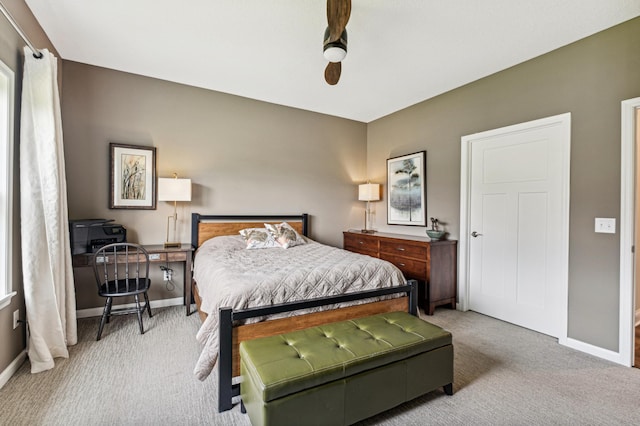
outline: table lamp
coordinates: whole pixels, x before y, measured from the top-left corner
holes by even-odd
[[[175,172],[173,178],[158,178],[158,201],[166,201],[174,203],[174,215],[168,216],[167,223],[167,232],[166,241],[164,244],[164,248],[173,247],[180,247],[182,243],[174,241],[170,241],[170,223],[173,218],[173,239],[177,240],[177,201],[191,201],[191,179],[178,178],[177,174]]]
[[[380,200],[380,184],[373,184],[368,182],[368,183],[359,185],[359,201],[366,201],[365,220],[364,225],[365,223],[364,229],[360,230],[364,233],[375,233],[375,231],[371,229],[367,229],[367,223],[370,219],[370,201],[376,201]]]

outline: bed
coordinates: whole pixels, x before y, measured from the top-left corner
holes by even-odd
[[[399,270],[388,262],[321,244],[309,238],[309,215],[234,216],[204,215],[192,213],[192,243],[196,249],[192,290],[202,323],[196,338],[204,347],[194,370],[195,375],[202,381],[207,377],[217,363],[219,387],[218,411],[223,411],[232,407],[234,398],[238,395],[238,385],[232,381],[239,375],[239,358],[237,347],[241,341],[291,331],[316,325],[390,311],[416,311],[417,287],[413,282],[408,284]],[[278,226],[284,227],[283,223],[295,230],[297,243],[285,250],[281,247],[247,250],[247,242],[240,234],[241,230]]]

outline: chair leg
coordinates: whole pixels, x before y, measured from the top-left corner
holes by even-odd
[[[138,318],[139,326],[140,330],[140,334],[144,334],[143,322],[142,317],[142,311],[140,305],[139,296],[140,295],[136,294],[134,295],[135,299],[136,307],[137,307],[136,311]]]
[[[96,340],[99,341],[101,338],[101,336],[105,322],[107,321],[110,315],[112,299],[113,298],[109,297],[106,300],[105,305],[101,319],[97,336]]]
[[[113,299],[114,298],[110,297],[108,302],[107,313],[106,322],[107,324],[110,323],[111,313],[113,301]]]
[[[149,317],[152,317],[152,314],[149,300],[147,292],[144,292],[144,296],[146,303],[146,308],[148,312]]]

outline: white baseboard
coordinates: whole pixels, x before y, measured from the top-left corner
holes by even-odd
[[[562,343],[566,346],[589,354],[609,361],[627,366],[627,363],[622,360],[620,353],[609,350],[599,347],[571,338],[567,338],[565,343]]]
[[[0,390],[8,381],[18,370],[27,358],[27,353],[24,349],[9,365],[5,370],[0,373]]]
[[[150,302],[152,308],[158,308],[165,307],[183,305],[183,297],[177,297],[179,298],[164,299],[152,301]],[[92,308],[77,310],[76,313],[76,318],[85,318],[92,317],[101,316],[103,312],[103,307],[96,308]],[[129,304],[121,305],[117,305],[118,308],[128,308],[136,306],[133,302]]]

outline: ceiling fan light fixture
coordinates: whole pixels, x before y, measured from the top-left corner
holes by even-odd
[[[328,26],[325,31],[323,48],[324,54],[325,59],[331,62],[335,63],[340,62],[346,57],[347,51],[347,33],[346,29],[344,29],[339,39],[331,42],[330,39],[330,32]]]
[[[341,46],[327,46],[324,50],[324,56],[326,60],[333,63],[340,62],[346,57],[346,49]]]

